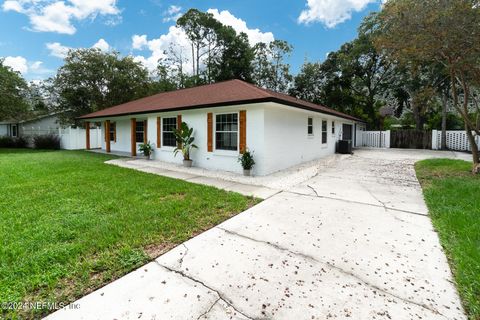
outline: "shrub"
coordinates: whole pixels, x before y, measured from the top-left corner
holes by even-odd
[[[255,164],[255,162],[253,156],[253,152],[246,150],[238,159],[238,160],[241,164],[244,170],[251,170]]]
[[[38,135],[33,137],[33,144],[35,149],[48,149],[59,150],[60,148],[60,138],[58,135],[52,134],[47,134],[45,135]]]
[[[0,136],[0,148],[26,148],[28,144],[27,138],[21,137],[20,137]]]

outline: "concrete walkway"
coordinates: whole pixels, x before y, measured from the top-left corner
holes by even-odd
[[[413,166],[416,160],[432,156],[422,152],[379,150],[360,150],[353,156],[343,158],[334,165],[326,167],[317,176],[273,196],[258,205],[179,246],[139,269],[77,301],[79,309],[65,309],[52,314],[49,319],[347,319],[465,319],[446,259],[430,221]]]
[[[210,177],[196,173],[196,171],[179,170],[173,165],[168,166],[172,169],[166,169],[164,166],[169,164],[160,163],[153,161],[142,159],[119,158],[121,159],[108,160],[106,163],[126,168],[129,168],[144,172],[183,180],[194,183],[212,186],[217,188],[235,192],[248,196],[251,196],[262,199],[266,199],[280,192],[280,190],[258,185],[243,183],[215,177]],[[179,165],[178,169],[181,169]]]

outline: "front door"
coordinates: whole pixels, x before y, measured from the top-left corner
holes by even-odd
[[[343,124],[342,131],[342,140],[352,140],[352,134],[353,130],[352,129],[352,125],[348,124]]]

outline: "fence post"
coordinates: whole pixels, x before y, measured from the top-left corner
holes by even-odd
[[[385,133],[385,148],[390,148],[390,143],[391,131],[389,130],[388,129]]]
[[[432,130],[432,148],[433,150],[437,150],[439,149],[438,146],[439,142],[438,144],[438,134],[437,130]]]

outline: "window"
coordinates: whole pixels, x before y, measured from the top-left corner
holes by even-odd
[[[109,135],[110,141],[116,141],[116,123],[114,122],[112,123],[110,123],[110,128]]]
[[[234,151],[238,150],[238,113],[232,113],[230,114],[216,114],[216,121],[215,146],[217,150],[230,150]]]
[[[175,136],[173,132],[173,130],[177,128],[177,121],[176,117],[171,117],[169,118],[163,118],[162,121],[162,138],[163,146],[168,146],[175,147],[176,145],[176,141]]]
[[[12,133],[11,132],[12,137],[17,137],[17,125],[12,125],[11,127],[11,131]]]
[[[307,129],[308,135],[313,135],[313,119],[312,117],[308,117]]]
[[[331,131],[332,129],[332,134],[335,134],[335,123],[336,122],[332,121],[332,127]]]
[[[327,122],[326,120],[322,120],[322,144],[328,143],[327,142]]]
[[[142,121],[136,121],[136,142],[139,143],[144,143],[144,122]]]

